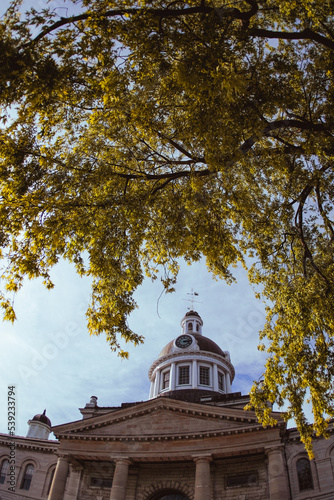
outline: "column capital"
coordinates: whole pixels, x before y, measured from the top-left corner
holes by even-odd
[[[197,463],[201,462],[204,463],[212,462],[213,460],[212,455],[210,454],[204,454],[202,455],[198,455],[192,456],[194,462]]]
[[[70,457],[69,460],[70,465],[70,469],[74,471],[79,471],[83,470],[83,466],[78,460],[73,457]]]
[[[267,456],[272,455],[276,453],[283,453],[284,451],[284,444],[279,444],[273,447],[268,447],[264,449],[265,453]]]
[[[134,461],[130,458],[126,457],[113,457],[112,459],[115,464],[131,465],[133,462]]]

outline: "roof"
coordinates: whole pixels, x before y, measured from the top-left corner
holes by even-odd
[[[225,355],[223,351],[215,342],[208,338],[203,336],[200,334],[192,333],[191,335],[194,337],[201,352],[202,351],[213,353],[225,357]],[[158,359],[162,357],[170,354],[175,340],[172,340],[163,348],[158,357]]]
[[[44,410],[43,414],[36,414],[32,419],[32,421],[37,421],[47,425],[50,427],[52,426],[51,423],[50,419],[46,416],[46,410]]]

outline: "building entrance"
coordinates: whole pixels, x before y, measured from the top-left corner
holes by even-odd
[[[189,500],[189,498],[179,493],[161,493],[163,494],[159,494],[152,499],[153,500]]]

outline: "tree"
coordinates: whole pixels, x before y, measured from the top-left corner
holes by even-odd
[[[0,238],[4,262],[2,304],[7,320],[16,318],[10,296],[21,288],[24,278],[43,277],[45,286],[52,287],[49,271],[61,256],[74,263],[79,274],[93,277],[91,304],[87,312],[90,333],[106,333],[110,346],[126,357],[119,344],[119,337],[138,344],[143,339],[128,328],[127,317],[136,305],[132,295],[146,275],[156,280],[161,269],[164,290],[172,291],[177,278],[179,258],[192,262],[204,256],[213,275],[230,282],[234,279],[231,270],[239,261],[248,267],[250,282],[261,286],[261,295],[267,302],[267,321],[261,336],[260,348],[269,352],[262,384],[255,384],[250,395],[262,423],[272,423],[267,401],[289,404],[286,417],[294,418],[309,451],[312,433],[325,433],[328,417],[334,417],[332,378],[334,373],[333,252],[334,246],[333,211],[334,105],[334,28],[332,3],[307,0],[176,1],[80,0],[68,6],[75,14],[60,18],[57,10],[29,11],[21,19],[18,2],[12,1],[0,24],[1,165]],[[309,427],[303,412],[303,404],[308,397],[313,404],[314,424]]]

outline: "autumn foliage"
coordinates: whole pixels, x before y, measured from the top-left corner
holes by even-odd
[[[165,290],[173,290],[181,257],[192,263],[204,256],[213,274],[230,282],[234,265],[248,262],[250,282],[259,285],[267,305],[267,322],[261,334],[260,348],[268,352],[264,381],[252,388],[252,403],[264,425],[272,422],[267,402],[288,403],[287,417],[294,417],[309,450],[312,432],[324,433],[328,417],[334,416],[333,393],[334,355],[333,203],[334,117],[334,37],[333,2],[308,0],[182,1],[84,0],[65,4],[69,9],[47,9],[20,14],[18,2],[12,2],[0,25],[0,95],[1,115],[0,162],[0,242],[3,260],[1,300],[6,319],[15,319],[10,296],[19,290],[25,278],[43,277],[46,287],[53,287],[48,271],[62,257],[74,263],[78,273],[93,278],[91,304],[87,312],[89,332],[96,334],[105,333],[112,349],[120,350],[119,336],[138,344],[143,339],[128,328],[127,318],[136,305],[132,295],[146,275],[162,279]],[[314,426],[308,426],[302,410],[306,398],[313,402]]]

